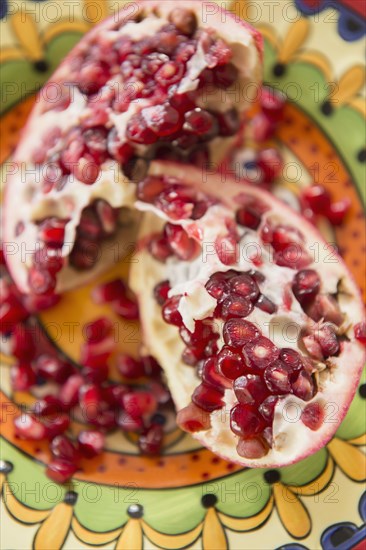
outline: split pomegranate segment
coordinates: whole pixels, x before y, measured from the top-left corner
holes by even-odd
[[[350,404],[363,365],[364,315],[357,289],[341,259],[331,263],[327,262],[328,247],[311,225],[273,197],[260,189],[238,184],[226,177],[224,187],[220,176],[165,162],[154,162],[141,188],[147,191],[141,195],[149,214],[141,229],[141,248],[130,278],[140,304],[146,342],[150,350],[161,362],[178,409],[178,423],[211,449],[226,458],[247,466],[278,466],[292,463],[319,449],[330,439]],[[158,206],[157,198],[162,191],[162,180],[173,178],[185,205],[194,203],[198,198],[207,202],[202,218],[193,219],[185,208],[177,207],[174,220],[166,221],[166,212]],[[166,258],[159,257],[151,246],[144,246],[159,217],[165,225],[161,234],[170,250]],[[323,404],[331,401],[338,403],[337,423],[327,423]],[[169,241],[170,232],[185,232],[176,251]],[[190,255],[191,240],[201,249],[200,254]],[[160,309],[162,322],[150,323],[151,315],[157,316]],[[169,336],[168,344],[160,343],[166,329]],[[314,258],[315,246],[322,252]],[[350,373],[349,356],[354,356]]]

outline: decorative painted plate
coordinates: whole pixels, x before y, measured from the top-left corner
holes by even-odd
[[[366,527],[365,458],[366,378],[362,382],[347,417],[328,446],[300,463],[278,470],[243,469],[220,459],[174,428],[166,435],[164,455],[156,459],[140,457],[135,442],[120,435],[108,438],[103,458],[94,460],[67,486],[54,485],[43,473],[48,456],[46,447],[14,439],[11,420],[21,403],[27,402],[27,394],[11,393],[9,379],[11,357],[3,356],[1,370],[1,448],[0,479],[2,486],[1,513],[1,547],[5,549],[72,549],[96,547],[137,550],[141,548],[270,549],[274,548],[341,550],[365,548]],[[284,91],[291,98],[277,136],[286,154],[286,172],[278,192],[298,196],[300,186],[316,181],[329,188],[336,199],[347,195],[352,201],[351,216],[342,228],[323,227],[329,240],[336,243],[365,295],[365,220],[363,206],[365,198],[365,103],[361,93],[365,76],[363,64],[366,4],[363,0],[284,0],[277,2],[221,2],[260,29],[265,39],[265,82]],[[123,0],[35,1],[1,0],[2,137],[0,153],[4,176],[8,170],[7,162],[34,101],[34,93],[47,79],[67,52],[92,25],[123,4]],[[50,342],[74,359],[82,336],[80,326],[103,311],[88,302],[88,287],[67,294],[61,304],[41,315],[38,320]],[[124,349],[138,344],[138,326],[122,325]],[[78,310],[78,324],[72,341],[66,328],[70,322],[70,312]],[[116,275],[126,273],[124,262],[114,270]]]

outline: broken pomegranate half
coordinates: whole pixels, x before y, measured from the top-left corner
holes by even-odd
[[[358,327],[363,326],[364,311],[357,287],[342,260],[309,223],[265,191],[231,181],[228,177],[170,163],[155,162],[150,165],[149,175],[137,186],[141,193],[138,207],[146,211],[142,224],[139,255],[132,267],[131,282],[141,305],[141,315],[147,347],[163,367],[178,411],[178,423],[207,447],[227,459],[251,467],[273,467],[292,463],[318,450],[331,438],[345,415],[356,389],[366,355]],[[176,203],[158,199],[155,194],[165,188],[165,197],[170,196],[166,188],[173,177]],[[160,242],[160,248],[151,247],[152,238]]]
[[[94,28],[71,52],[41,92],[9,169],[4,208],[4,253],[11,274],[21,292],[39,296],[51,296],[82,283],[130,251],[136,225],[136,212],[127,209],[134,204],[136,189],[135,182],[142,180],[152,158],[173,158],[187,163],[220,162],[240,138],[244,113],[255,99],[260,81],[262,47],[259,33],[212,3],[188,1],[181,8],[176,2],[148,0],[132,4]],[[187,196],[176,199],[173,191],[162,195],[158,200],[166,212],[189,212],[192,204]],[[197,217],[205,205],[196,204]],[[175,234],[176,248],[180,247],[180,236]],[[155,243],[163,255],[163,243]]]

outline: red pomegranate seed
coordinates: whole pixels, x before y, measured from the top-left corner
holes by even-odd
[[[339,201],[332,203],[327,211],[326,215],[332,225],[337,226],[341,225],[344,221],[345,217],[349,210],[351,206],[351,200],[347,197]]]
[[[283,161],[282,157],[277,149],[273,148],[266,149],[262,149],[259,153],[257,157],[257,166],[262,172],[264,176],[266,182],[271,183],[278,177],[281,175],[283,168]]]
[[[44,439],[46,436],[46,429],[44,425],[32,415],[23,413],[14,420],[15,434],[22,439],[37,441]]]
[[[99,455],[102,453],[105,441],[105,437],[101,432],[92,430],[87,430],[79,432],[77,440],[78,442],[78,448],[83,456],[89,459]]]
[[[117,425],[117,415],[115,411],[110,409],[104,409],[99,411],[98,415],[94,418],[90,420],[91,424],[103,432],[110,431],[115,429]]]
[[[186,327],[181,327],[179,331],[181,337],[185,344],[189,346],[192,345],[197,345],[201,344],[203,348],[207,341],[211,338],[213,334],[212,327],[208,324],[202,321],[195,321],[195,327],[193,332],[189,331]]]
[[[300,355],[298,352],[291,348],[282,348],[280,351],[279,359],[284,363],[289,371],[293,371],[297,370],[302,367],[303,363]]]
[[[270,235],[270,241],[275,251],[278,252],[287,250],[291,246],[296,247],[296,245],[301,245],[304,241],[304,237],[300,231],[295,228],[291,226],[279,225],[273,229]]]
[[[297,299],[301,304],[305,304],[311,302],[315,297],[319,291],[321,283],[320,278],[317,272],[311,269],[306,269],[298,272],[295,276],[293,280],[292,289],[294,294]]]
[[[345,315],[341,311],[337,301],[333,296],[324,294],[317,294],[312,302],[304,308],[307,315],[312,319],[316,321],[324,320],[332,323],[339,326],[343,323]]]
[[[144,371],[144,374],[150,378],[158,378],[160,377],[162,373],[162,369],[160,365],[156,360],[155,358],[150,355],[146,355],[148,356],[142,356],[141,359]]]
[[[125,319],[130,320],[137,320],[139,317],[139,310],[137,300],[133,299],[126,296],[122,296],[117,300],[112,303],[112,307],[114,312]]]
[[[92,292],[92,298],[95,304],[103,304],[111,302],[117,300],[126,293],[126,285],[122,279],[117,279],[112,281],[105,283],[94,288]]]
[[[303,192],[303,198],[313,211],[314,213],[326,215],[330,208],[331,203],[331,199],[329,194],[327,190],[321,185],[313,185],[306,188]]]
[[[94,419],[95,419],[99,412],[102,399],[101,392],[96,384],[83,384],[79,389],[79,395],[78,393],[79,403],[82,411],[83,419],[83,423],[89,422]]]
[[[194,12],[186,8],[180,7],[176,7],[170,12],[169,16],[169,20],[177,29],[181,33],[187,36],[193,35],[197,28],[197,20]]]
[[[162,426],[158,425],[153,425],[149,428],[139,436],[138,444],[139,448],[142,453],[147,455],[152,456],[159,454],[162,446],[163,440],[163,430]]]
[[[49,416],[43,421],[46,432],[46,436],[50,441],[57,436],[64,433],[68,429],[70,425],[70,419],[68,415],[64,414],[58,414],[55,416]]]
[[[14,329],[11,337],[10,346],[11,354],[15,357],[21,360],[25,360],[30,361],[34,358],[36,349],[33,334],[33,330],[27,327],[22,324],[17,324]]]
[[[126,143],[127,142],[122,143],[120,139],[116,128],[112,128],[108,135],[107,144],[107,148],[109,155],[119,163],[123,164],[129,161],[133,155],[133,149],[130,144]]]
[[[167,88],[174,84],[179,83],[184,73],[184,65],[175,61],[168,61],[161,66],[155,75],[155,81],[159,84],[164,88]]]
[[[136,189],[136,195],[139,200],[150,203],[153,203],[161,192],[165,189],[166,184],[163,178],[159,177],[149,176],[148,177],[139,182],[138,183]]]
[[[291,392],[290,373],[286,366],[279,361],[275,361],[275,362],[266,368],[264,374],[264,379],[269,390],[271,392],[275,394],[283,394]]]
[[[205,411],[201,408],[196,406],[194,403],[190,403],[188,406],[178,411],[177,418],[177,424],[181,429],[190,433],[194,433],[200,431],[209,429],[211,427],[210,420],[210,415]]]
[[[137,114],[131,117],[127,125],[126,132],[126,138],[132,142],[144,145],[148,145],[152,144],[156,142],[157,138],[156,134],[148,127],[145,120],[141,114]]]
[[[215,357],[210,357],[204,361],[202,368],[201,376],[203,382],[216,388],[217,387],[221,388],[230,387],[231,385],[225,377],[218,373],[217,366],[217,361]]]
[[[270,395],[265,399],[259,407],[258,410],[264,419],[267,423],[272,423],[274,415],[275,408],[278,401],[278,396],[274,395]]]
[[[23,361],[17,364],[12,365],[10,370],[11,384],[14,391],[26,391],[30,389],[36,382],[36,375],[30,363]]]
[[[223,137],[229,137],[237,134],[240,128],[241,124],[240,118],[238,112],[235,108],[231,109],[222,113],[216,113],[217,118],[219,126],[219,135]]]
[[[37,415],[42,416],[46,416],[62,412],[63,408],[62,404],[59,398],[52,395],[46,395],[40,400],[36,402],[32,407],[32,412]]]
[[[46,475],[52,480],[57,483],[63,484],[69,481],[75,473],[77,469],[76,465],[68,461],[60,459],[53,459],[48,465],[46,469]]]
[[[109,358],[116,346],[116,341],[112,335],[105,338],[99,342],[88,342],[84,343],[81,347],[80,358],[80,363],[86,366],[94,367],[98,367],[102,365],[107,362]]]
[[[279,351],[277,347],[267,338],[261,335],[259,338],[246,344],[243,349],[244,356],[247,361],[249,365],[256,367],[260,369],[264,369],[265,368],[275,361],[276,361],[279,355]]]
[[[233,433],[241,437],[248,438],[252,437],[260,433],[264,428],[264,423],[261,417],[257,413],[255,407],[243,404],[238,404],[233,407],[230,412],[230,427]]]
[[[50,272],[45,269],[41,269],[36,267],[31,267],[29,271],[28,278],[28,283],[31,291],[38,295],[46,295],[53,294],[56,286],[56,280],[54,276]]]
[[[284,108],[286,104],[286,96],[281,92],[268,87],[263,85],[261,92],[260,102],[262,110],[272,121],[276,122],[280,120],[282,116]]]
[[[149,250],[151,254],[156,260],[164,263],[168,257],[172,256],[173,252],[168,242],[168,239],[163,235],[159,235],[161,236],[156,236],[151,239],[148,246]]]
[[[290,268],[291,269],[302,269],[308,266],[313,261],[310,255],[303,249],[301,245],[295,244],[294,245],[290,245],[286,248],[278,252],[275,252],[274,261],[277,265]]]
[[[226,346],[224,346],[219,353],[217,357],[217,366],[218,372],[230,380],[234,380],[243,374],[246,366],[242,355]]]
[[[185,131],[193,133],[201,138],[210,139],[216,136],[218,132],[218,125],[217,121],[213,115],[207,111],[200,108],[193,109],[195,110],[189,111],[185,114],[185,120],[183,128]]]
[[[257,211],[252,205],[244,206],[237,210],[236,215],[236,220],[238,224],[242,226],[247,227],[254,230],[258,228],[261,222],[261,213]]]
[[[218,65],[224,65],[230,62],[233,55],[233,53],[231,49],[223,39],[219,38],[214,41],[210,47],[208,52],[205,57],[209,68],[215,67]]]
[[[145,372],[143,363],[139,360],[137,360],[130,356],[126,354],[118,354],[117,361],[116,365],[119,372],[122,376],[128,379],[135,379],[144,376]]]
[[[168,280],[158,283],[154,288],[154,296],[156,301],[159,305],[163,305],[166,301],[168,298],[168,294],[171,288]]]
[[[111,407],[115,407],[122,408],[122,396],[129,392],[129,387],[123,384],[112,384],[102,389],[102,396],[104,401]]]
[[[29,295],[24,298],[24,304],[29,312],[35,314],[41,311],[49,309],[57,304],[61,300],[61,296],[55,294],[48,296],[41,296]]]
[[[359,322],[361,323],[357,323],[354,327],[354,334],[356,339],[362,344],[366,346],[366,323],[364,322]]]
[[[237,81],[238,75],[238,70],[234,65],[230,63],[230,64],[221,65],[216,67],[213,71],[213,81],[216,86],[220,88],[226,89],[233,85]]]
[[[63,246],[65,235],[65,226],[67,221],[56,218],[49,218],[41,223],[39,227],[39,236],[42,241],[48,246],[52,248],[60,248]]]
[[[171,249],[177,257],[184,261],[188,261],[194,259],[198,255],[200,251],[200,247],[196,241],[188,236],[186,232],[182,226],[169,223],[166,223],[164,231]]]
[[[240,439],[237,446],[237,451],[238,455],[244,458],[253,459],[259,459],[267,455],[269,449],[267,442],[263,438],[259,437],[254,437],[250,439]]]
[[[89,151],[92,155],[94,159],[98,164],[102,164],[106,160],[107,156],[107,142],[108,130],[103,126],[97,126],[88,129],[83,132],[83,138],[87,147]]]
[[[100,385],[108,379],[109,375],[109,367],[107,363],[102,363],[98,365],[89,365],[82,368],[81,373],[83,377],[87,383]]]
[[[113,234],[117,230],[118,211],[117,209],[113,209],[106,201],[102,200],[97,200],[95,203],[95,209],[100,221],[104,234],[108,236]]]
[[[262,294],[261,294],[255,304],[256,307],[269,314],[272,314],[276,312],[278,308],[276,304],[275,304],[267,297]]]
[[[154,413],[157,408],[157,401],[154,395],[147,391],[138,391],[125,394],[122,399],[123,405],[126,412],[134,418]]]
[[[119,415],[117,419],[117,423],[120,428],[124,431],[131,432],[137,432],[143,429],[144,425],[143,421],[141,417],[133,417],[123,410]]]
[[[89,95],[98,92],[99,89],[106,84],[110,76],[109,66],[104,62],[97,62],[93,59],[89,59],[81,65],[81,70],[79,76],[80,81],[79,86],[82,92]]]
[[[93,207],[88,207],[83,210],[81,218],[79,223],[78,230],[78,236],[81,236],[88,240],[97,241],[102,238],[103,234],[103,230],[101,222]]]
[[[216,252],[221,262],[225,265],[232,265],[237,263],[238,257],[238,246],[236,237],[232,235],[225,235],[227,236],[218,237],[215,242],[215,246]]]
[[[67,436],[63,435],[57,435],[52,441],[50,445],[50,449],[53,456],[58,459],[65,460],[74,464],[78,462],[79,456],[77,451],[73,443]]]
[[[44,247],[45,248],[38,249],[35,253],[33,259],[36,266],[49,271],[53,275],[57,273],[62,269],[64,261],[59,251],[50,248]]]
[[[260,332],[254,324],[249,322],[242,319],[230,319],[224,324],[223,333],[223,337],[226,344],[235,348],[241,348],[249,342],[256,340],[260,336]]]
[[[301,370],[298,375],[294,382],[292,382],[292,390],[294,395],[305,401],[309,401],[314,396],[316,391],[312,377],[305,370]]]
[[[169,136],[180,130],[182,123],[181,118],[177,110],[176,110],[168,104],[158,105],[145,108],[140,112],[148,128],[152,130],[159,138]]]
[[[263,113],[259,113],[258,115],[254,116],[251,122],[251,127],[253,138],[256,142],[261,143],[266,141],[272,138],[275,134],[276,126],[272,120],[268,116]]]
[[[90,342],[92,343],[99,342],[111,334],[113,327],[113,323],[106,317],[102,317],[87,324],[83,326],[83,334],[85,338],[86,342]]]
[[[59,393],[59,397],[61,402],[65,408],[69,408],[77,404],[78,400],[78,393],[81,386],[83,385],[84,381],[81,375],[77,374],[73,374],[75,375],[70,376],[64,384],[60,389]]]
[[[227,280],[218,278],[219,277],[212,276],[206,284],[205,287],[208,293],[217,300],[220,300],[229,290],[229,285]]]
[[[325,414],[324,407],[319,403],[313,403],[306,406],[302,412],[301,417],[302,422],[310,429],[314,431],[318,430],[322,425],[324,421]]]
[[[181,295],[176,295],[166,301],[163,307],[162,312],[163,319],[168,323],[179,327],[184,325],[183,324],[181,315],[178,309],[181,298]]]
[[[224,406],[224,402],[222,400],[223,394],[223,390],[218,387],[214,388],[204,383],[203,383],[196,387],[193,393],[192,398],[193,403],[198,407],[203,410],[209,412],[222,408]]]
[[[47,380],[52,380],[58,383],[62,383],[69,377],[73,370],[72,366],[68,363],[58,358],[59,357],[43,354],[38,357],[35,363],[35,369],[38,374],[43,378]]]
[[[230,288],[237,294],[243,296],[253,302],[256,300],[259,295],[259,289],[257,284],[255,280],[251,278],[248,274],[243,273],[243,274],[233,277],[230,281]]]
[[[248,404],[252,405],[261,403],[268,395],[268,391],[260,376],[251,374],[246,374],[248,375],[241,376],[235,379],[233,387],[236,396],[239,402],[243,404]]]
[[[253,310],[253,305],[250,300],[238,294],[232,293],[222,301],[222,318],[226,320],[235,317],[247,317]]]
[[[339,344],[335,330],[334,326],[330,323],[325,323],[319,327],[319,328],[316,332],[315,336],[321,347],[324,358],[327,358],[331,356],[336,355],[339,351]]]

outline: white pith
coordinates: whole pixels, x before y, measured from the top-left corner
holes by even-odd
[[[353,326],[364,319],[364,311],[357,287],[342,260],[337,255],[335,263],[327,263],[328,252],[324,240],[314,228],[283,204],[263,191],[227,180],[223,184],[219,176],[211,176],[205,181],[198,170],[156,162],[151,166],[150,174],[173,174],[184,182],[220,199],[222,215],[233,215],[239,204],[237,198],[240,193],[257,198],[270,206],[270,211],[263,216],[263,220],[272,219],[300,229],[306,237],[305,250],[311,251],[314,243],[319,243],[319,261],[309,266],[317,270],[322,280],[322,292],[336,292],[338,280],[342,280],[343,293],[339,300],[340,307],[346,318],[339,330],[350,339],[342,343],[341,353],[318,365],[319,391],[311,401],[305,402],[292,395],[287,396],[280,400],[276,406],[273,426],[274,446],[262,459],[244,459],[236,453],[237,438],[229,428],[229,411],[237,401],[231,388],[225,391],[225,405],[223,409],[211,413],[211,429],[193,434],[201,443],[226,459],[251,467],[273,467],[292,463],[318,450],[331,438],[347,411],[350,402],[356,390],[365,357],[364,347],[354,338]],[[190,403],[193,391],[201,381],[196,374],[195,369],[183,363],[180,358],[184,347],[176,327],[167,325],[162,319],[160,306],[154,301],[153,288],[160,281],[169,279],[172,287],[170,295],[185,293],[179,308],[185,325],[192,330],[192,321],[204,318],[212,313],[216,303],[203,288],[211,273],[232,269],[244,272],[254,266],[243,260],[234,266],[224,266],[215,253],[211,253],[208,264],[202,262],[202,256],[192,262],[182,262],[176,259],[169,259],[166,265],[158,262],[145,250],[141,250],[132,268],[130,282],[141,303],[141,316],[145,344],[164,368],[172,395],[179,411]],[[268,262],[264,253],[264,266],[258,269],[266,276],[266,281],[260,284],[261,291],[279,306],[276,315],[270,315],[256,308],[246,319],[257,324],[263,333],[279,346],[293,348],[305,355],[304,349],[299,349],[297,342],[287,340],[277,328],[294,322],[300,328],[313,323],[304,313],[294,296],[290,312],[285,308],[282,299],[282,290],[286,282],[291,282],[296,271]],[[305,405],[316,402],[328,404],[328,416],[319,431],[312,431],[301,422],[299,416]],[[144,216],[139,237],[145,238],[164,224],[156,215],[157,210]],[[186,220],[170,221],[184,226],[194,223],[205,232],[205,217],[210,217],[209,213],[198,221]],[[258,240],[257,232],[241,229],[250,236],[250,240]],[[215,320],[215,325],[222,337],[222,322]],[[222,225],[216,216],[217,237]]]
[[[67,217],[72,211],[72,218],[66,226],[65,244],[62,253],[66,260],[75,242],[75,232],[83,209],[95,200],[104,198],[112,207],[133,206],[135,187],[122,172],[119,164],[108,161],[101,166],[101,174],[93,185],[85,185],[70,175],[64,188],[60,192],[52,191],[45,196],[42,192],[31,160],[33,151],[40,145],[42,137],[48,129],[57,126],[65,131],[78,125],[81,119],[88,115],[85,97],[74,88],[74,97],[69,107],[61,113],[51,111],[43,113],[46,102],[41,93],[25,128],[19,145],[14,155],[12,169],[17,172],[8,177],[5,198],[3,240],[9,253],[7,259],[9,269],[20,290],[25,293],[29,292],[27,273],[32,261],[32,256],[37,240],[37,227],[35,222],[54,215]],[[196,13],[199,26],[214,30],[232,46],[234,53],[233,62],[239,70],[239,82],[233,86],[241,96],[240,102],[235,102],[229,91],[220,90],[218,97],[214,94],[200,100],[203,106],[229,109],[234,104],[243,113],[247,110],[256,92],[256,86],[249,87],[247,93],[242,92],[249,82],[259,84],[261,77],[260,54],[255,44],[253,29],[225,14],[226,25],[221,25],[223,10],[219,9],[216,14],[209,17],[207,25],[202,22],[202,6],[200,2],[188,1],[183,5]],[[117,31],[113,29],[115,17],[108,19],[92,31],[78,44],[61,65],[51,79],[52,83],[69,82],[74,58],[86,51],[91,40],[102,32],[111,43],[119,36],[128,35],[135,40],[147,35],[156,33],[168,20],[169,12],[178,5],[174,2],[160,2],[147,0],[134,5],[146,17],[140,22],[129,21]],[[104,249],[102,260],[87,272],[81,273],[66,264],[58,277],[56,291],[61,292],[90,280],[120,257],[115,252],[107,253]],[[120,136],[124,137],[127,121],[131,116],[149,103],[145,98],[131,103],[127,112],[120,114],[110,112],[107,127],[115,125]],[[198,86],[197,75],[205,67],[198,55],[191,62],[180,91],[190,88],[194,89]],[[210,148],[213,162],[217,163],[222,160],[237,138],[215,138]],[[122,229],[108,245],[112,248],[114,243],[133,239],[134,226]],[[20,220],[25,224],[25,231],[16,238],[14,230]],[[116,75],[108,82],[123,81],[120,75]],[[54,151],[62,149],[63,143],[60,139]],[[121,10],[120,16],[125,18],[128,12]]]

